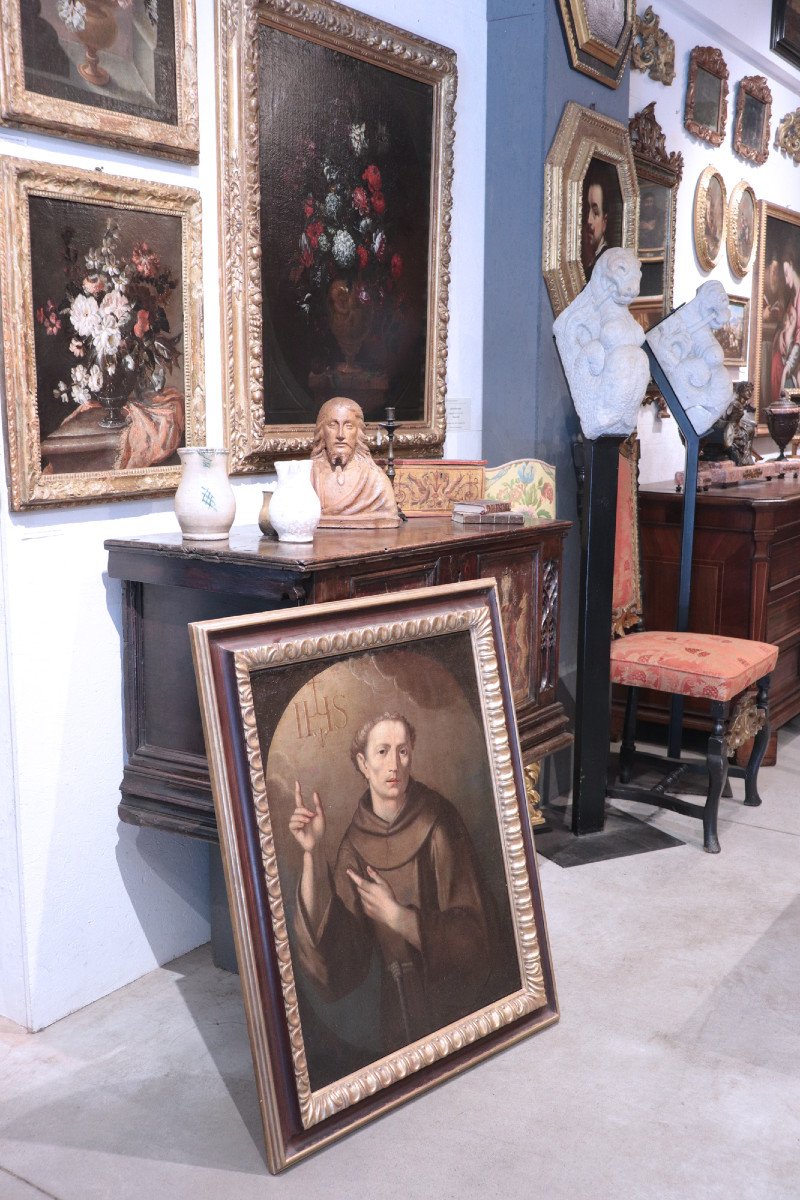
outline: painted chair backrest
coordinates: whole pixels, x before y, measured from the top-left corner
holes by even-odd
[[[555,466],[532,458],[516,459],[485,470],[485,495],[492,499],[510,501],[512,510],[522,511],[537,519],[554,519],[556,506],[556,487]]]

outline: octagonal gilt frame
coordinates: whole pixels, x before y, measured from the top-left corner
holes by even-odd
[[[624,22],[620,36],[614,45],[592,29],[591,0],[558,0],[572,67],[614,89],[618,87],[631,50],[635,12],[635,0],[624,0],[625,10]]]

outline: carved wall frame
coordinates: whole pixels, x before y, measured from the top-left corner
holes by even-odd
[[[270,397],[265,395],[260,234],[258,85],[259,81],[259,26],[263,24],[431,86],[433,94],[433,112],[424,420],[405,423],[394,437],[396,451],[421,457],[440,457],[445,436],[445,401],[455,98],[457,77],[455,52],[329,0],[306,3],[295,0],[218,0],[217,27],[219,158],[219,214],[221,230],[221,291],[226,431],[233,472],[261,472],[276,459],[308,455],[312,444],[314,424],[274,425],[269,420]],[[367,424],[371,449],[378,447],[378,424]]]
[[[729,263],[732,273],[740,279],[750,270],[756,243],[756,231],[758,210],[756,197],[752,187],[742,179],[733,187],[727,208],[726,243]],[[743,199],[748,194],[752,205],[753,221],[752,235],[749,255],[742,252],[741,240],[739,236]]]
[[[668,152],[663,131],[655,115],[655,102],[651,102],[629,119],[629,131],[637,178],[640,189],[640,217],[643,190],[649,183],[670,189],[664,252],[663,256],[655,255],[639,245],[640,232],[637,228],[637,254],[642,261],[663,261],[663,288],[661,306],[654,309],[651,296],[644,296],[641,301],[634,301],[629,309],[645,329],[649,328],[650,318],[659,319],[671,311],[673,294],[677,192],[682,178],[684,165],[682,154],[678,151]]]
[[[190,628],[223,859],[270,1171],[278,1172],[376,1116],[498,1050],[558,1020],[535,858],[526,812],[526,793],[500,631],[498,594],[494,581],[483,580],[287,611],[193,623]],[[493,806],[499,830],[521,987],[500,1000],[323,1086],[312,1087],[288,921],[279,871],[279,848],[266,791],[268,730],[260,730],[253,683],[253,673],[306,666],[426,643],[468,632],[483,716],[485,744],[493,781]],[[232,703],[225,702],[222,687],[228,688]]]
[[[558,0],[572,67],[612,88],[618,88],[630,52],[635,14],[635,0],[624,0],[624,21],[620,35],[616,43],[612,44],[592,28],[591,0]]]
[[[779,252],[789,239],[790,230],[776,230],[774,238],[770,238],[769,221],[776,221],[790,228],[796,252],[800,257],[800,213],[771,203],[762,199],[758,202],[757,239],[757,253],[752,281],[751,304],[750,357],[749,377],[754,386],[753,402],[759,424],[759,433],[767,434],[765,410],[770,405],[770,395],[764,391],[764,372],[769,380],[770,369],[769,352],[765,356],[763,341],[768,303],[766,274],[768,266],[767,253],[768,242],[776,243]],[[771,319],[767,332],[767,347],[771,344],[778,327],[776,321],[781,317],[778,310]]]
[[[719,260],[726,241],[727,213],[727,194],[723,176],[712,166],[708,166],[699,176],[695,194],[693,220],[695,249],[701,267],[705,270],[712,270]],[[709,237],[709,219],[710,209],[709,192],[714,180],[722,191],[722,215],[718,241],[715,248],[713,241]]]
[[[542,268],[554,314],[558,315],[579,293],[587,282],[581,259],[580,247],[583,200],[582,187],[591,159],[597,157],[615,168],[620,185],[623,205],[621,239],[622,247],[635,250],[639,209],[639,192],[634,161],[627,129],[623,124],[569,100],[566,106],[545,163]]]
[[[650,78],[667,86],[671,85],[675,77],[675,42],[660,26],[660,17],[654,11],[652,5],[648,5],[643,14],[637,14],[635,20],[631,62],[634,69],[648,74]]]
[[[743,77],[738,85],[733,137],[733,149],[740,156],[758,165],[763,165],[767,160],[769,153],[772,94],[765,77],[758,75]],[[746,145],[743,139],[743,130],[746,100],[748,97],[763,108],[763,124],[758,146]]]
[[[175,124],[45,95],[26,87],[20,6],[30,0],[6,0],[0,7],[0,123],[23,128],[29,128],[83,141],[193,162],[198,161],[199,145],[195,0],[169,0],[174,9],[177,120]]]
[[[800,107],[787,114],[783,117],[776,128],[775,147],[781,150],[796,163],[800,163]]]
[[[12,158],[0,158],[0,301],[2,305],[5,372],[5,413],[11,506],[13,510],[83,501],[104,500],[175,490],[180,480],[180,465],[170,465],[50,474],[43,470],[38,412],[37,373],[34,331],[29,197],[42,197],[180,217],[182,230],[183,329],[182,380],[185,409],[184,445],[202,445],[205,441],[205,423],[201,203],[199,193],[191,189]]]
[[[720,146],[724,138],[727,119],[728,80],[729,74],[727,65],[720,50],[713,47],[695,47],[691,50],[685,105],[684,125],[689,132],[715,146]],[[696,112],[698,75],[702,71],[720,80],[720,96],[717,116],[714,124],[707,123],[699,119]]]

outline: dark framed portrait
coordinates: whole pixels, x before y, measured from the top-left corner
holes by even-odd
[[[618,86],[630,53],[635,13],[633,0],[558,0],[572,67],[613,88]]]
[[[606,248],[613,246],[635,249],[639,191],[628,132],[620,123],[570,101],[567,105],[545,163],[545,196],[542,262],[544,276],[553,309],[556,315],[576,297],[591,276],[594,265]]]
[[[558,1018],[526,808],[525,790],[499,623],[499,602],[495,582],[486,580],[331,605],[193,624],[191,632],[232,916],[271,1171],[279,1171],[308,1152],[479,1059]],[[237,697],[232,710],[222,689]]]
[[[745,181],[739,181],[733,188],[728,205],[727,230],[726,237],[729,263],[733,274],[740,278],[746,274],[750,267],[756,240],[757,204],[755,194],[751,186]]]
[[[373,444],[388,405],[402,427],[395,442],[424,456],[441,454],[445,425],[444,403],[455,55],[450,51],[332,3],[323,4],[324,24],[315,10],[277,0],[224,0],[219,4],[222,150],[223,279],[229,301],[223,315],[229,349],[226,410],[234,470],[262,469],[270,459],[308,451],[318,410],[328,399],[342,394],[361,404]],[[243,38],[229,38],[228,17],[234,14],[247,30]],[[251,107],[260,113],[256,127],[248,124]],[[240,91],[227,90],[238,76]]]
[[[696,47],[691,51],[685,104],[684,125],[688,131],[715,146],[721,145],[727,124],[728,68],[720,50],[713,47]]]
[[[764,410],[779,400],[781,390],[800,388],[800,213],[761,200],[758,204],[758,255],[753,277],[751,304],[753,336],[751,343],[751,377],[755,384],[754,402],[761,422],[765,421]]]
[[[196,162],[199,148],[197,104],[195,0],[6,0],[0,14],[0,118],[4,123],[34,128],[73,138]]]
[[[727,215],[725,183],[720,173],[710,165],[701,174],[698,180],[695,196],[694,211],[694,232],[695,248],[700,265],[705,270],[711,270],[717,262],[726,236],[726,219]]]
[[[2,299],[11,502],[14,509],[175,489],[180,475],[178,448],[204,442],[201,239],[199,194],[191,190],[5,158],[0,163],[3,190],[0,232],[0,295]]]
[[[677,192],[683,172],[683,158],[679,152],[668,152],[663,131],[655,115],[655,103],[651,102],[629,120],[629,130],[640,193],[639,220],[637,238],[637,254],[641,262],[642,273],[639,298],[631,304],[631,312],[645,330],[671,310],[674,263],[674,239]]]
[[[770,123],[772,102],[772,93],[764,76],[749,76],[742,79],[738,86],[733,138],[733,150],[746,159],[760,165],[766,162],[769,154]]]
[[[730,318],[724,325],[714,330],[714,335],[724,351],[724,362],[726,366],[742,367],[747,365],[748,355],[750,300],[746,297],[728,295]]]
[[[772,14],[770,48],[798,68],[800,68],[800,0],[772,0]]]

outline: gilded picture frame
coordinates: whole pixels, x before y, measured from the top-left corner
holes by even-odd
[[[655,101],[629,119],[629,131],[640,195],[636,253],[642,265],[642,280],[639,298],[630,305],[630,311],[646,331],[671,311],[674,279],[674,253],[677,194],[683,172],[683,157],[679,151],[668,152],[663,131],[655,115]]]
[[[772,92],[764,76],[754,75],[742,78],[738,85],[733,134],[733,149],[738,155],[758,165],[763,165],[769,157],[770,127],[772,104]]]
[[[723,143],[727,121],[727,105],[729,72],[721,51],[717,47],[693,47],[690,57],[685,104],[684,125],[689,132],[716,147]]]
[[[749,270],[751,265],[756,242],[757,220],[757,201],[753,188],[745,180],[739,180],[732,190],[727,209],[726,245],[730,268],[735,277],[742,278]]]
[[[745,367],[748,363],[750,320],[750,297],[727,294],[731,313],[729,321],[723,326],[714,330],[714,335],[724,351],[724,365],[737,368]]]
[[[195,0],[92,0],[88,3],[64,0],[58,5],[37,0],[2,0],[0,7],[0,123],[32,129],[73,139],[191,162],[198,161],[199,145]]]
[[[313,5],[286,0],[223,0],[217,5],[221,258],[226,429],[233,471],[259,471],[277,458],[308,454],[318,407],[331,395],[344,394],[362,404],[372,449],[378,445],[378,424],[390,404],[400,425],[394,444],[398,452],[421,457],[441,457],[444,436],[456,58],[451,50],[327,0]],[[335,106],[324,101],[331,93],[343,97]]]
[[[711,270],[717,264],[726,241],[727,213],[727,195],[723,176],[712,166],[707,166],[698,178],[695,194],[693,220],[695,250],[699,264],[703,270]]]
[[[618,87],[630,54],[635,14],[635,0],[559,0],[559,6],[572,67],[614,89]]]
[[[175,490],[180,478],[179,446],[205,443],[202,307],[201,205],[198,191],[14,158],[0,160],[0,302],[2,306],[5,377],[5,421],[11,506],[14,510]]]
[[[570,101],[566,105],[555,137],[545,162],[542,269],[554,314],[558,315],[579,293],[586,284],[596,257],[609,245],[621,246],[635,250],[639,212],[639,189],[628,130],[623,124]]]
[[[393,1107],[558,1019],[554,988],[494,580],[482,580],[336,603],[193,623],[190,629],[222,853],[269,1166],[276,1173]],[[392,810],[393,840],[375,837],[385,807]],[[364,975],[357,950],[371,949],[373,967]],[[307,859],[321,866],[307,876]],[[441,755],[443,735],[453,753]],[[373,902],[388,891],[385,908]]]
[[[800,351],[797,340],[800,288],[800,213],[761,199],[758,203],[758,225],[757,256],[753,276],[751,304],[750,376],[754,384],[753,401],[760,426],[766,422],[765,409],[779,399],[781,390],[793,390],[800,385]]]
[[[772,9],[770,49],[781,56],[795,67],[800,69],[800,6],[797,0],[772,0]]]

